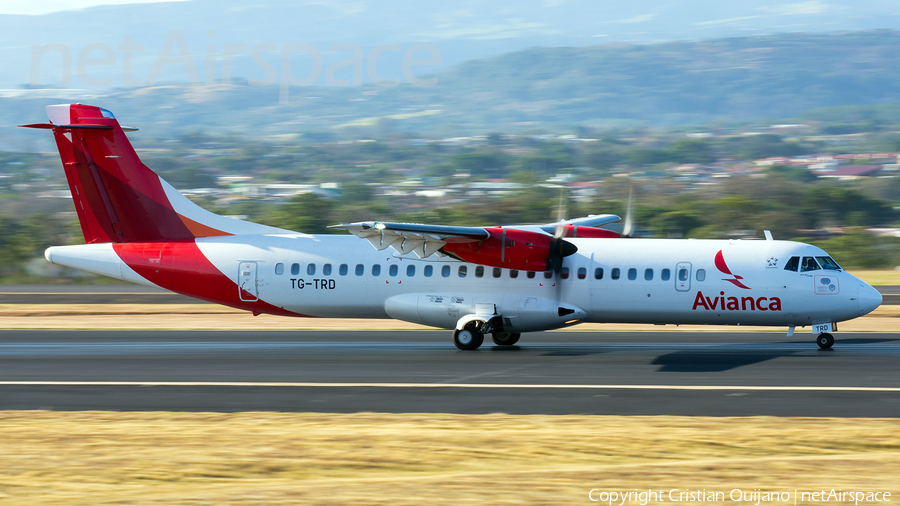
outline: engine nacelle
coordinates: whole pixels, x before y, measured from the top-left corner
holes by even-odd
[[[577,248],[569,242],[557,239],[544,233],[503,227],[485,228],[490,234],[490,238],[476,242],[449,242],[443,246],[442,251],[463,261],[493,267],[530,271],[545,271],[551,267],[554,255],[560,258],[576,253]]]
[[[622,235],[613,231],[595,227],[571,225],[565,225],[562,237],[573,238],[618,238]]]
[[[545,298],[531,297],[507,293],[408,293],[394,296],[387,299],[384,306],[388,315],[396,319],[441,328],[452,329],[456,327],[460,320],[468,315],[481,316],[480,306],[488,305],[495,309],[495,313],[500,316],[503,330],[507,332],[528,332],[555,329],[578,323],[588,316],[585,311],[573,305]],[[478,319],[487,320],[495,315],[488,312]]]

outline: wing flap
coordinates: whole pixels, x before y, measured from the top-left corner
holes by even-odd
[[[391,247],[400,254],[414,253],[420,258],[424,258],[436,253],[440,254],[439,250],[447,243],[453,243],[476,242],[490,238],[490,233],[483,228],[475,227],[462,227],[420,224],[371,222],[359,222],[355,223],[335,225],[328,228],[343,229],[358,237],[366,239],[379,251]]]

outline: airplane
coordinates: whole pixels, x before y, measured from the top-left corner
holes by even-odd
[[[488,334],[497,346],[514,346],[523,333],[563,328],[586,322],[612,323],[786,326],[790,337],[797,326],[810,327],[821,349],[832,347],[837,323],[865,315],[882,304],[881,293],[841,268],[827,252],[813,245],[773,239],[767,230],[765,240],[709,240],[636,238],[604,228],[621,219],[614,215],[600,215],[540,225],[467,227],[370,221],[335,225],[348,235],[311,235],[216,215],[196,205],[142,163],[124,132],[137,129],[121,126],[110,111],[91,105],[67,104],[46,106],[49,123],[20,125],[53,131],[86,244],[51,247],[44,252],[47,261],[142,285],[159,287],[188,296],[252,312],[302,317],[395,319],[451,330],[453,345],[462,350],[476,350]]]

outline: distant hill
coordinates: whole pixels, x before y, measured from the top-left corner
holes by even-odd
[[[150,135],[168,136],[194,131],[248,135],[270,135],[303,132],[333,132],[376,127],[385,130],[410,130],[452,135],[476,131],[512,131],[540,127],[554,128],[584,125],[637,124],[702,124],[714,121],[749,121],[796,117],[811,109],[830,108],[832,116],[844,106],[889,104],[900,100],[900,31],[872,31],[836,34],[793,34],[645,45],[613,44],[574,48],[536,48],[465,62],[437,75],[438,85],[426,89],[405,84],[390,89],[369,84],[350,88],[322,87],[290,87],[290,103],[278,103],[279,87],[178,85],[99,92],[102,96],[76,98],[112,109],[125,123],[135,123]],[[73,98],[42,89],[39,96],[0,98],[0,120],[7,145],[19,135],[7,128],[14,124],[41,120],[43,105]]]
[[[602,42],[655,43],[676,40],[703,40],[739,35],[761,35],[800,31],[815,33],[875,29],[900,29],[900,13],[894,0],[755,0],[751,2],[723,2],[719,0],[632,0],[628,2],[605,2],[594,0],[493,0],[489,2],[423,2],[419,0],[268,0],[264,2],[239,0],[190,0],[141,4],[111,5],[37,15],[0,15],[0,88],[11,88],[31,82],[33,45],[60,44],[72,52],[68,67],[75,73],[77,56],[85,47],[94,46],[93,58],[104,58],[98,46],[108,47],[116,59],[115,65],[95,65],[91,70],[92,79],[112,79],[110,86],[135,85],[123,83],[123,44],[127,36],[139,48],[130,55],[131,78],[146,79],[172,31],[180,31],[202,77],[208,45],[213,45],[221,59],[224,44],[254,46],[258,44],[309,44],[319,49],[325,67],[344,56],[330,51],[335,44],[356,44],[367,54],[379,44],[434,44],[443,56],[440,71],[462,61],[534,47],[588,46]],[[259,79],[262,75],[248,51],[237,51],[232,63],[233,75]],[[62,60],[57,56],[46,58],[38,84],[60,84]],[[49,4],[64,5],[71,2],[6,2],[2,12],[37,12]],[[381,56],[380,72],[391,79],[400,76],[399,58],[389,52]],[[189,78],[183,66],[167,65],[160,69],[162,80],[185,83]],[[260,56],[278,67],[279,54],[272,52]],[[73,87],[94,86],[76,79]],[[171,50],[170,55],[181,54],[181,47]]]
[[[447,101],[494,121],[548,121],[577,123],[608,119],[627,119],[659,123],[700,123],[716,120],[746,120],[790,117],[810,108],[900,102],[900,31],[876,31],[827,35],[798,34],[645,45],[605,45],[583,48],[548,48],[532,49],[464,63],[443,75],[437,88],[429,90],[408,90],[408,96],[420,99],[438,92]]]

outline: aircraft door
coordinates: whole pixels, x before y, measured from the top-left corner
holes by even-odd
[[[257,269],[257,262],[245,262],[239,263],[239,273],[238,278],[239,296],[240,300],[252,302],[258,300]]]
[[[676,264],[675,275],[675,287],[677,291],[689,291],[691,284],[691,273],[692,267],[690,262],[680,262]]]

